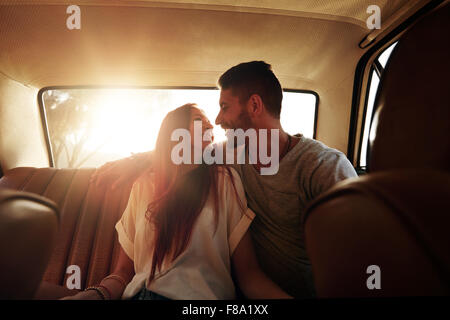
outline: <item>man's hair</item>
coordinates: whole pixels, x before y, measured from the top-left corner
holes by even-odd
[[[219,78],[218,83],[219,88],[224,90],[231,89],[234,95],[238,96],[241,104],[245,104],[253,94],[258,94],[261,98],[268,112],[274,117],[278,119],[280,118],[282,95],[282,89],[280,83],[273,72],[270,64],[268,64],[263,61],[252,61],[250,62],[242,63],[233,67],[228,70]]]

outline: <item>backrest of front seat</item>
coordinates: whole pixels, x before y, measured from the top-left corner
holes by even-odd
[[[345,181],[322,196],[309,208],[306,230],[307,250],[311,260],[317,293],[320,297],[421,296],[450,294],[450,244],[448,230],[450,223],[448,198],[450,200],[450,174],[430,169],[404,169],[393,171],[385,171]],[[380,290],[369,289],[367,282],[373,271],[367,270],[372,265],[380,268]]]
[[[89,182],[96,169],[70,169],[36,168],[23,167],[6,171],[4,176],[0,181],[0,188],[4,187],[38,194],[54,201],[60,209],[60,225],[56,240],[56,244],[44,275],[43,280],[56,285],[66,286],[67,279],[74,270],[70,269],[68,274],[66,269],[71,266],[79,266],[81,273],[81,289],[97,284],[108,274],[112,271],[120,248],[114,226],[122,214],[126,206],[131,189],[131,185],[113,191],[108,187],[97,187]]]
[[[305,216],[305,233],[307,250],[311,260],[318,296],[325,297],[403,296],[414,295],[450,295],[450,235],[447,229],[450,223],[450,116],[448,78],[450,71],[450,44],[447,38],[450,31],[450,6],[448,3],[424,18],[406,32],[393,52],[381,80],[375,103],[376,113],[371,131],[375,138],[370,144],[370,175],[342,182],[317,199],[309,208]],[[378,272],[380,288],[373,287],[373,277]],[[379,267],[379,271],[371,270],[373,266]]]
[[[58,228],[58,211],[56,205],[48,199],[29,193],[1,188],[0,194],[0,299],[32,299],[38,288],[52,251]]]

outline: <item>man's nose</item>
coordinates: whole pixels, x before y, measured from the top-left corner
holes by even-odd
[[[220,125],[222,121],[222,111],[220,111],[215,120],[215,124],[218,125]]]

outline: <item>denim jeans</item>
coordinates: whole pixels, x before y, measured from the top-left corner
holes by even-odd
[[[148,289],[144,286],[135,296],[133,296],[131,300],[172,300],[154,292],[147,290]]]

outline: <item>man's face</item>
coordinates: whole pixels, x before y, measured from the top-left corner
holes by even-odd
[[[245,131],[253,126],[249,115],[245,105],[241,104],[239,100],[239,97],[232,94],[232,89],[224,89],[226,90],[221,90],[219,103],[220,107],[220,111],[215,121],[216,125],[220,125],[224,129],[242,129]]]

